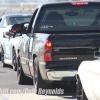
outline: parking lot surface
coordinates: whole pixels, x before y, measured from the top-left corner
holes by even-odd
[[[37,95],[33,93],[35,92],[31,90],[35,90],[34,89],[33,85],[19,85],[17,82],[17,73],[12,69],[9,67],[5,67],[3,68],[0,63],[0,100],[76,100],[75,94],[73,94],[69,93],[71,94],[57,95],[52,96],[54,95]],[[17,91],[20,90],[19,92]]]

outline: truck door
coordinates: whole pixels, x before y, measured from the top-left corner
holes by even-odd
[[[29,63],[28,59],[29,61],[28,57],[28,53],[29,43],[29,37],[25,34],[23,37],[22,51],[21,61],[23,69],[24,69],[24,73],[29,74],[29,70],[27,66],[28,66],[28,61]]]
[[[31,21],[32,19],[32,21],[30,33],[26,34],[29,36],[29,43],[28,52],[29,66],[28,67],[30,71],[30,73],[33,77],[33,54],[32,56],[33,46],[34,39],[33,35],[34,31],[33,33],[34,27],[34,23],[35,17],[37,13],[38,9],[36,9],[33,16],[32,17]]]
[[[29,44],[30,42],[29,49],[29,64],[31,75],[33,75],[33,59],[32,54],[33,46],[33,42],[34,38],[32,37],[30,37],[30,39]]]
[[[24,66],[27,74],[30,75],[31,74],[30,71],[31,73],[30,65],[32,69],[33,66],[31,65],[33,64],[32,61],[32,51],[33,37],[32,38],[33,29],[32,24],[33,26],[35,16],[37,12],[37,9],[36,9],[32,17],[28,27],[28,33],[26,35],[23,47],[23,54],[25,63]],[[31,28],[30,29],[30,27],[31,27]]]

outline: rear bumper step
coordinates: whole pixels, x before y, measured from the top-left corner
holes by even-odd
[[[47,71],[47,76],[49,80],[54,81],[68,80],[75,80],[76,75],[77,71],[78,70],[64,70],[60,71],[56,70],[52,71],[53,70],[49,71],[51,70]]]

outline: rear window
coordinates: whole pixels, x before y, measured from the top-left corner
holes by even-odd
[[[31,16],[27,17],[25,16],[21,17],[23,16],[19,17],[13,17],[9,18],[9,19],[12,25],[13,24],[18,24],[26,22],[30,22]]]
[[[70,31],[81,30],[100,30],[100,3],[87,3],[82,5],[78,5],[74,4],[74,5],[70,3],[66,3],[62,4],[51,5],[44,7],[40,20],[38,31],[65,31],[72,30]]]

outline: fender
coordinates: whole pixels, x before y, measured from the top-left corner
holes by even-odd
[[[93,61],[83,61],[79,66],[76,78],[78,78],[78,75],[81,81],[81,83],[85,92],[85,93],[89,100],[95,100],[95,98],[92,90],[91,83],[91,66],[87,66],[91,64],[90,63]]]

